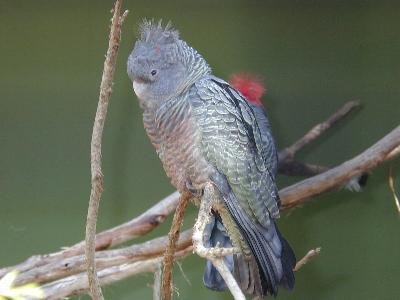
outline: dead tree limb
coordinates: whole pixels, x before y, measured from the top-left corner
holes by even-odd
[[[163,260],[162,256],[157,256],[159,257],[150,258],[130,263],[126,263],[106,268],[99,271],[98,274],[99,280],[102,286],[107,285],[120,280],[140,274],[147,273],[154,273]],[[87,276],[83,273],[78,273],[80,274],[71,275],[58,280],[47,283],[41,287],[45,294],[47,300],[53,300],[76,295],[84,294],[88,292],[88,283]],[[175,259],[181,259],[192,253],[193,249],[189,246],[175,253]],[[34,298],[29,300],[35,300]]]
[[[93,129],[91,143],[91,190],[87,215],[85,249],[87,264],[87,273],[91,297],[96,300],[104,299],[103,297],[96,273],[95,258],[95,243],[96,227],[99,204],[103,190],[103,176],[101,166],[101,147],[103,130],[107,113],[108,105],[112,91],[113,76],[115,71],[115,67],[121,36],[121,28],[123,21],[127,14],[127,10],[121,16],[121,4],[122,0],[115,0],[113,17],[112,17],[108,48],[104,66],[100,89],[99,99]]]
[[[400,126],[398,126],[388,134],[366,150],[355,157],[325,172],[310,178],[308,178],[281,190],[280,193],[282,208],[283,209],[291,208],[304,202],[314,196],[338,186],[339,186],[355,176],[374,168],[392,156],[388,155],[397,147],[400,145]]]
[[[107,285],[125,278],[144,273],[155,273],[157,266],[162,262],[162,256],[152,258],[130,263],[122,264],[103,269],[98,272],[99,281],[101,285]],[[83,272],[79,274],[73,275],[56,281],[48,283],[42,286],[44,292],[47,300],[53,300],[76,295],[84,294],[88,292],[88,281],[86,276]],[[188,247],[175,253],[175,259],[179,259],[183,258],[192,252],[192,247]]]
[[[107,250],[96,252],[96,264],[98,269],[101,269],[121,264],[134,262],[140,260],[162,256],[169,242],[167,235],[162,237],[158,237],[140,244],[136,244],[126,247],[118,249]],[[20,285],[31,282],[42,283],[59,279],[63,277],[79,273],[84,272],[86,267],[85,262],[85,257],[83,254],[74,256],[58,260],[20,273],[15,282],[16,285]],[[192,230],[185,230],[176,244],[176,249],[179,251],[191,245]]]

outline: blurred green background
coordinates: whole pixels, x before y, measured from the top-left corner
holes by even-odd
[[[124,1],[124,7],[131,10],[124,27],[113,93],[104,135],[103,158],[105,181],[105,190],[101,205],[98,228],[102,230],[130,219],[173,191],[160,163],[143,130],[140,111],[125,70],[126,60],[134,42],[138,23],[144,16],[172,20],[187,41],[204,55],[217,75],[224,78],[237,71],[247,71],[263,75],[268,89],[264,102],[269,111],[274,133],[281,148],[289,145],[313,125],[327,117],[348,100],[359,99],[364,107],[342,122],[322,138],[299,153],[298,158],[307,162],[334,165],[357,154],[399,124],[400,107],[399,64],[400,42],[400,2],[374,1]],[[0,266],[15,264],[31,255],[49,252],[83,239],[90,184],[89,153],[92,124],[96,108],[113,1],[34,1],[0,0],[0,237]],[[279,225],[300,258],[312,247],[323,246],[322,254],[299,271],[294,292],[280,291],[278,299],[398,299],[400,271],[400,220],[387,184],[388,164],[373,171],[363,192],[356,193],[340,190],[317,197],[311,202],[282,216]],[[193,255],[181,263],[190,285],[176,269],[175,280],[181,299],[230,299],[229,294],[208,291],[202,284],[203,260]],[[106,299],[151,299],[151,274],[130,278],[105,289]],[[190,227],[197,210],[191,207],[184,227]],[[283,187],[300,178],[279,177],[279,186]],[[162,235],[168,230],[170,219],[150,236]],[[392,162],[395,172],[400,175],[400,162]],[[396,175],[396,186],[400,191],[400,176]]]

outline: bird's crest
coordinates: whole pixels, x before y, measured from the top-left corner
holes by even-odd
[[[143,42],[155,45],[159,45],[168,44],[176,42],[179,38],[179,32],[173,28],[171,22],[168,22],[164,27],[160,19],[157,23],[153,20],[144,19],[140,25],[139,30],[140,40]]]

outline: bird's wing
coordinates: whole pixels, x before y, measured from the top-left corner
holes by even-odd
[[[196,118],[202,135],[202,150],[207,160],[221,173],[225,175],[233,192],[248,215],[255,218],[260,224],[267,226],[272,218],[279,218],[279,198],[273,175],[265,160],[264,151],[265,146],[254,110],[245,99],[233,88],[227,83],[215,77],[208,77],[196,83],[193,94],[190,98],[193,114]]]
[[[275,142],[271,132],[271,127],[269,123],[265,109],[261,106],[255,105],[249,102],[249,104],[253,110],[261,135],[262,145],[261,154],[266,165],[273,175],[275,177],[277,173],[278,165],[278,155]]]

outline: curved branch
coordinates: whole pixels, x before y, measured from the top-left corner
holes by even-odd
[[[103,190],[103,176],[101,166],[101,151],[102,135],[108,107],[109,100],[112,92],[112,85],[116,62],[121,36],[121,29],[122,23],[127,13],[127,10],[121,17],[120,13],[121,9],[121,0],[115,0],[114,13],[112,18],[109,43],[102,76],[99,99],[93,128],[91,144],[91,190],[87,215],[86,232],[86,244],[85,249],[87,264],[87,273],[92,299],[103,299],[103,297],[96,273],[95,258],[94,260],[96,227],[99,204]]]
[[[311,197],[341,185],[353,177],[369,170],[377,166],[388,159],[388,155],[396,148],[400,145],[400,126],[398,126],[372,146],[352,159],[345,162],[338,166],[318,175],[301,181],[295,184],[280,190],[281,204],[282,209],[291,208],[304,202]]]

